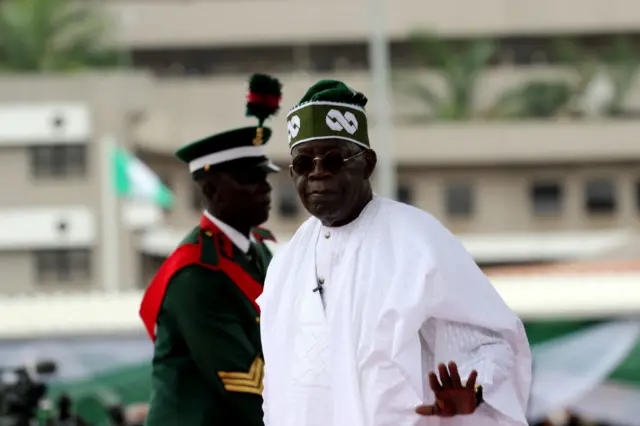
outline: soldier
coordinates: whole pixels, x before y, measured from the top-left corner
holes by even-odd
[[[246,113],[259,119],[258,126],[237,129],[214,135],[177,150],[177,157],[188,164],[190,172],[200,188],[205,208],[198,226],[194,228],[164,263],[146,291],[140,310],[140,315],[155,346],[153,361],[152,393],[146,426],[262,426],[263,360],[259,327],[260,318],[256,298],[260,295],[271,253],[263,241],[275,239],[268,230],[256,227],[268,219],[271,186],[267,182],[267,175],[279,169],[266,158],[262,147],[271,137],[271,129],[263,127],[264,120],[277,112],[281,95],[281,86],[278,80],[262,75],[254,75],[251,80]]]

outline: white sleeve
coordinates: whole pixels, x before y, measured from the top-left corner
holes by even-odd
[[[461,377],[464,381],[474,369],[478,372],[477,384],[482,385],[484,402],[475,414],[468,418],[472,424],[521,425],[527,425],[524,415],[524,407],[517,397],[517,390],[512,382],[512,375],[516,370],[514,351],[509,343],[496,332],[471,325],[442,320],[432,319],[427,322],[421,331],[422,336],[433,358],[433,363],[427,367],[436,372],[438,363],[447,363],[452,360],[457,363]],[[429,403],[433,400],[431,396]]]
[[[508,426],[527,426],[526,412],[531,382],[531,353],[523,324],[504,302],[493,286],[458,240],[442,228],[441,232],[435,232],[437,250],[432,252],[436,268],[427,281],[425,316],[427,320],[420,329],[426,343],[427,355],[432,356],[432,364],[426,366],[431,370],[435,369],[438,363],[453,361],[459,365],[463,380],[474,368],[478,373],[478,384],[483,385],[483,397],[485,402],[477,412],[469,417],[469,425],[484,424],[483,418],[492,421],[487,423]]]
[[[423,256],[410,262],[402,262],[400,270],[394,271],[394,280],[375,328],[376,341],[361,370],[362,392],[369,426],[416,426],[420,425],[475,426],[493,425],[510,426],[527,426],[525,417],[531,378],[531,355],[522,323],[506,305],[470,256],[451,234],[436,231],[430,244],[439,250],[424,249]],[[457,362],[465,376],[474,368],[478,371],[485,402],[474,415],[439,420],[435,419],[428,423],[413,412],[416,406],[433,400],[433,395],[429,388],[427,374],[441,362]]]

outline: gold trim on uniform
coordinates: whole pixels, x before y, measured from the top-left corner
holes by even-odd
[[[218,374],[223,383],[225,390],[232,392],[250,393],[254,394],[261,395],[264,387],[263,379],[264,377],[264,362],[261,357],[258,356],[252,364],[248,372],[219,372]]]
[[[262,144],[263,136],[263,128],[259,127],[256,129],[256,133],[255,137],[252,142],[254,146],[258,146]]]

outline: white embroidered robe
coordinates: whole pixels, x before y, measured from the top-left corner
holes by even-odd
[[[327,229],[315,218],[308,219],[298,230],[291,241],[277,251],[268,271],[264,292],[258,301],[261,308],[261,332],[265,363],[264,409],[266,426],[524,426],[531,378],[531,354],[522,323],[506,305],[457,239],[429,214],[410,206],[375,196],[358,218],[346,226]],[[474,368],[479,372],[478,383],[483,386],[485,403],[472,415],[444,419],[420,416],[413,410],[423,402],[432,403],[435,398],[428,385],[428,373],[435,370],[439,362],[457,362],[463,380]],[[318,279],[323,283],[324,305],[316,289]]]

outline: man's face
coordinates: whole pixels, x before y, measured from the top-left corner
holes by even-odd
[[[216,172],[210,183],[213,187],[208,195],[227,221],[233,224],[256,226],[263,224],[267,221],[271,204],[271,187],[267,180],[267,172],[257,167],[230,172],[226,171]]]
[[[308,142],[295,147],[292,153],[292,164],[290,168],[290,173],[301,201],[308,212],[328,225],[336,225],[348,217],[362,199],[362,193],[368,190],[368,180],[375,166],[375,154],[370,150],[366,151],[354,144],[345,141],[328,139]],[[354,156],[358,156],[345,162],[344,160]]]

